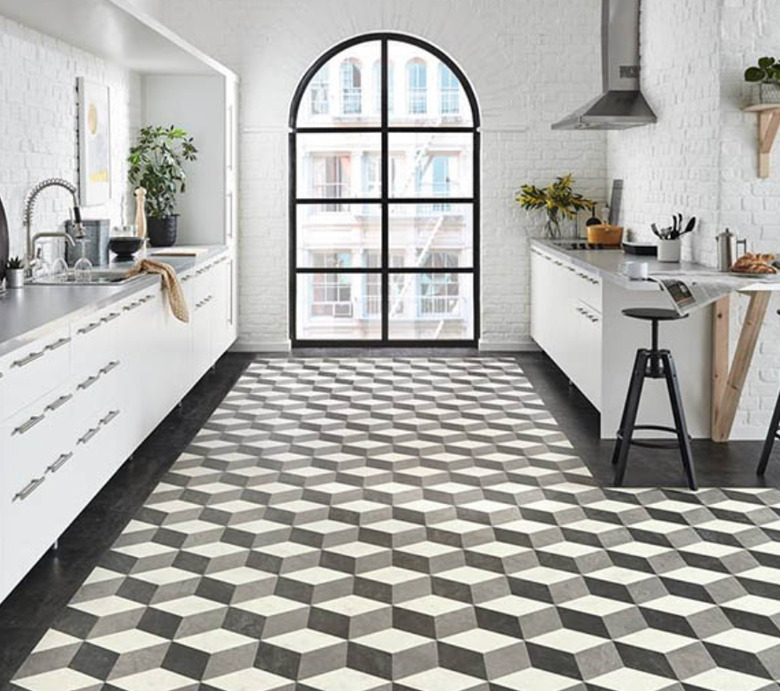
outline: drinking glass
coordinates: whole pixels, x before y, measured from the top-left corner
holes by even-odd
[[[91,261],[85,257],[82,256],[74,265],[74,269],[75,281],[78,283],[90,283],[92,279],[92,270],[93,266]]]

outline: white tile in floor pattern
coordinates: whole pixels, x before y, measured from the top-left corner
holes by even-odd
[[[407,690],[576,691],[770,691],[780,671],[780,490],[680,490],[599,488],[513,359],[390,358],[258,360],[250,366],[14,677],[12,688],[33,691],[125,690],[130,691],[364,691]]]

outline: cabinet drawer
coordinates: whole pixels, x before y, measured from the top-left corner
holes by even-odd
[[[71,348],[71,339],[67,328],[16,351],[5,358],[4,376],[0,382],[4,389],[4,418],[12,416],[32,403],[67,382],[70,372]]]
[[[118,332],[125,313],[120,306],[112,306],[74,324],[71,329],[73,370],[74,376],[89,375],[95,368],[96,363],[116,357],[116,350],[119,343]]]
[[[578,298],[591,308],[599,312],[602,310],[602,301],[601,278],[597,275],[583,270],[575,266],[573,273],[575,277],[576,294]]]
[[[96,358],[91,371],[78,377],[74,385],[74,389],[77,400],[77,413],[73,419],[74,423],[89,419],[105,407],[114,404],[120,389],[119,385],[123,372],[123,361],[117,358],[101,362]]]

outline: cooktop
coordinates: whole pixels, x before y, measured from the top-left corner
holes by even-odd
[[[585,240],[571,239],[572,240],[555,241],[556,246],[566,250],[621,250],[621,245],[609,245],[589,243]]]

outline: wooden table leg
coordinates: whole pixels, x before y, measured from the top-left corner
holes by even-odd
[[[723,442],[728,440],[746,379],[754,354],[771,295],[768,291],[750,292],[750,301],[729,373],[725,385],[718,381],[717,388],[713,387],[713,405],[714,421],[712,433],[712,441]],[[716,369],[722,368],[723,360],[723,337],[728,344],[728,319],[715,321],[715,331],[722,330],[725,323],[726,336],[718,332],[713,336],[717,344],[719,360],[713,359],[713,383],[715,383]]]
[[[714,440],[717,422],[726,389],[730,363],[729,358],[730,323],[730,296],[721,297],[713,306],[712,355],[711,432]]]

